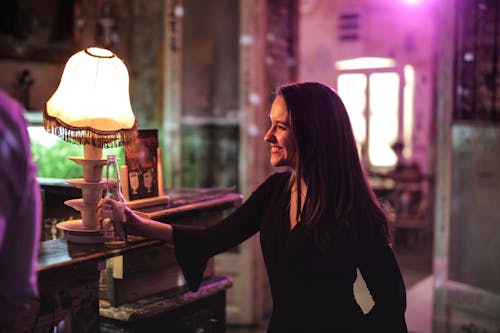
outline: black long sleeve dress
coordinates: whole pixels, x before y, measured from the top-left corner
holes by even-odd
[[[289,203],[290,193],[286,186],[291,173],[276,173],[268,178],[248,199],[241,207],[219,224],[205,229],[191,226],[173,225],[173,236],[176,256],[191,290],[197,290],[201,282],[203,273],[208,258],[236,246],[259,231],[262,251],[268,273],[273,303],[273,310],[268,329],[269,333],[320,332],[407,332],[404,316],[406,305],[406,297],[405,288],[400,271],[390,246],[385,242],[370,244],[332,245],[325,251],[320,250],[315,244],[313,236],[305,226],[299,223],[291,230],[289,220]],[[364,314],[354,298],[353,289],[358,267],[370,292],[375,304],[368,314]]]

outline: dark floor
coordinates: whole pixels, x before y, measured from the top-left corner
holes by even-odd
[[[407,290],[407,299],[408,303],[406,315],[409,332],[420,333],[428,333],[430,325],[430,317],[432,302],[432,284],[431,280],[432,272],[432,239],[429,237],[423,237],[417,242],[413,235],[402,235],[402,237],[396,239],[395,252],[403,277]],[[356,298],[364,311],[367,311],[373,303],[364,283],[362,280],[358,279],[354,287]],[[225,333],[266,333],[267,321],[251,326],[242,326],[228,325]],[[418,299],[413,295],[418,294]]]

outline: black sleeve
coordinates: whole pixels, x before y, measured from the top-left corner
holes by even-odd
[[[262,215],[266,210],[272,190],[279,186],[279,179],[283,179],[283,174],[275,174],[270,177],[254,191],[250,197],[235,211],[221,222],[210,227],[189,226],[185,225],[173,224],[173,240],[176,259],[182,270],[189,287],[191,291],[196,291],[203,279],[203,273],[206,267],[207,260],[212,256],[221,253],[234,247],[249,238],[260,230]]]
[[[408,333],[405,320],[406,300],[406,294],[405,287],[401,273],[392,249],[388,243],[380,244],[361,247],[358,252],[358,266],[372,297],[375,304],[368,314],[366,314],[364,326],[371,331],[376,332],[399,333]]]

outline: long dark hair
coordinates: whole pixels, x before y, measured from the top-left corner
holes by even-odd
[[[315,232],[317,239],[321,244],[325,244],[341,230],[349,230],[350,235],[362,240],[388,240],[387,219],[367,180],[366,174],[360,160],[350,121],[345,106],[336,92],[329,86],[315,82],[306,82],[283,85],[277,90],[277,94],[284,97],[289,113],[292,130],[296,140],[299,157],[294,176],[296,180],[304,179],[308,191],[301,211],[301,190],[300,181],[296,181],[298,196],[298,217]]]

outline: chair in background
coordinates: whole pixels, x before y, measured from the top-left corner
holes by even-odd
[[[430,229],[430,223],[428,218],[429,206],[429,202],[425,194],[423,187],[423,180],[412,182],[400,182],[396,187],[394,193],[394,209],[392,218],[390,220],[394,234],[396,244],[411,246],[420,246]]]

